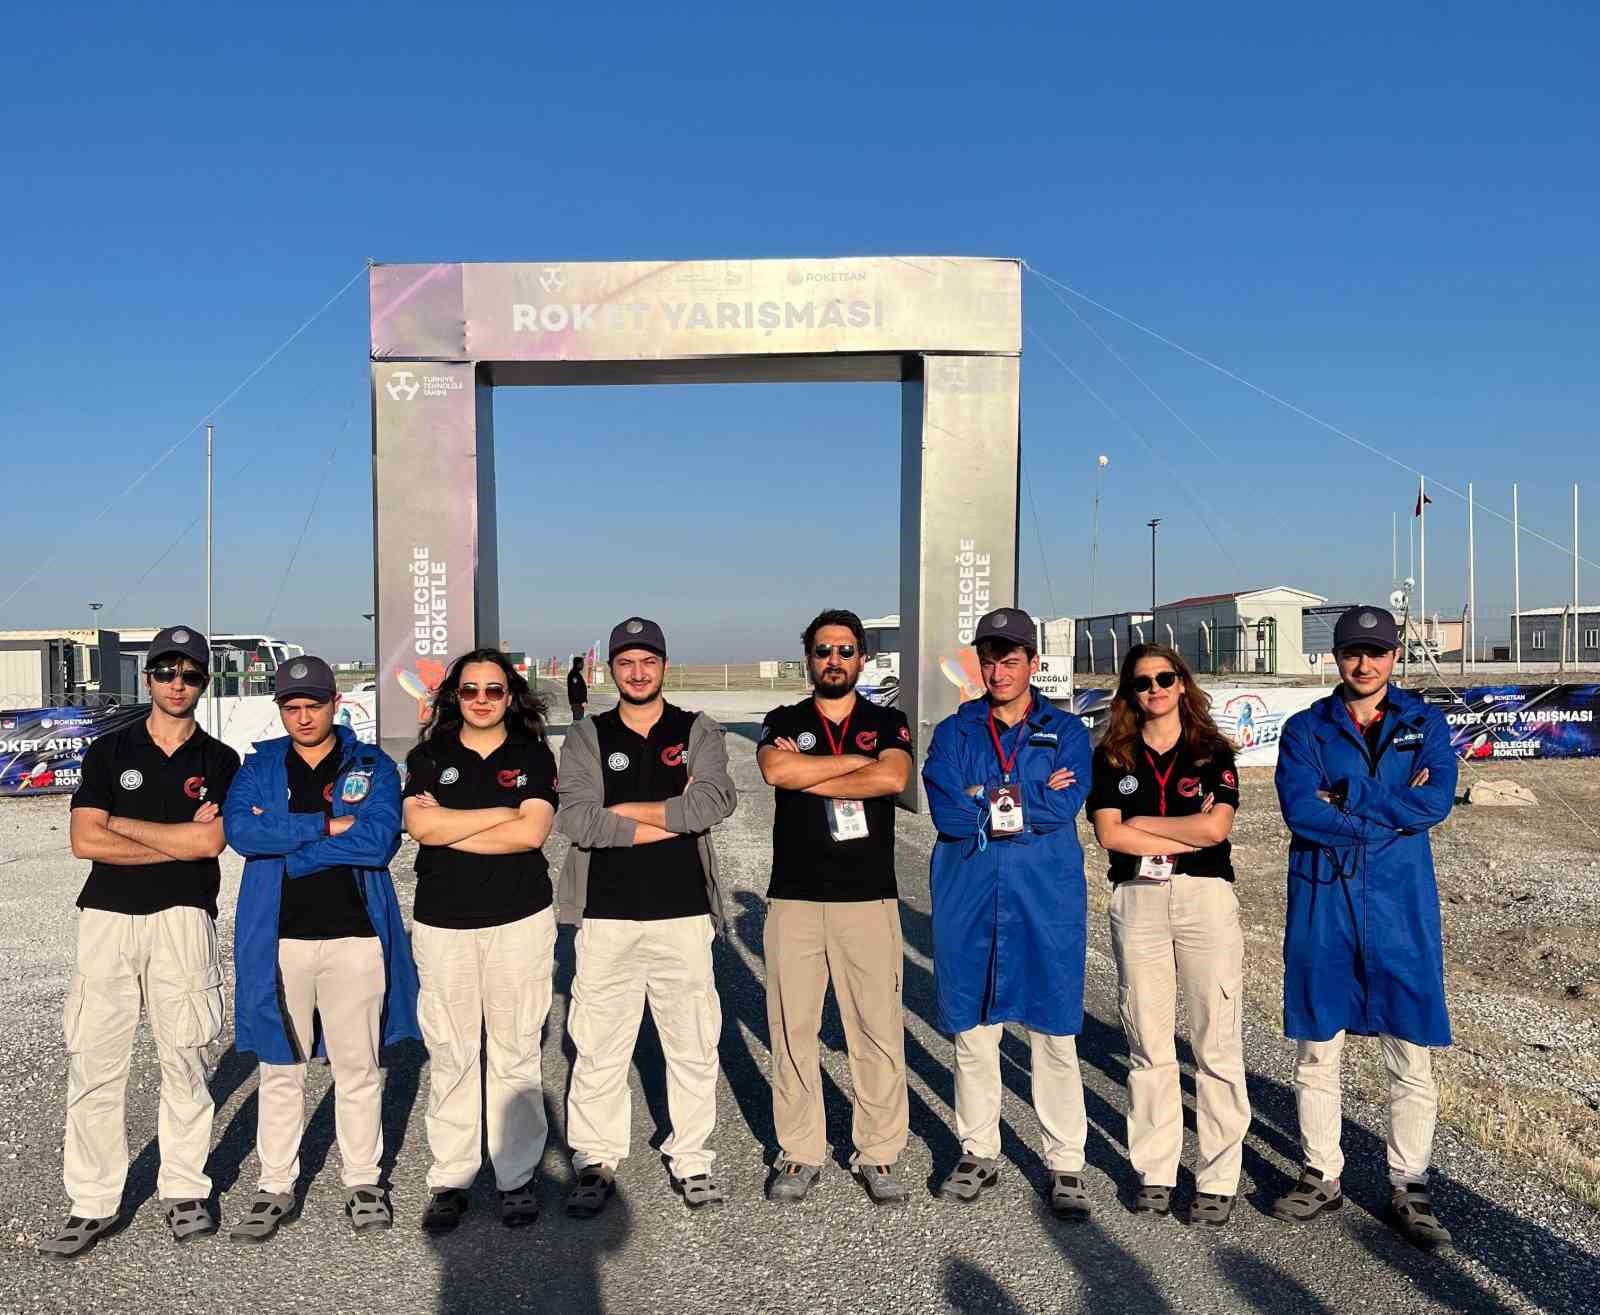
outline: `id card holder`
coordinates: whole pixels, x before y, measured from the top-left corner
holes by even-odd
[[[1170,881],[1174,873],[1174,857],[1170,855],[1155,855],[1153,856],[1142,856],[1137,874],[1138,878],[1165,882]]]
[[[1019,834],[1026,828],[1021,789],[1018,785],[1006,784],[995,788],[990,799],[990,834],[997,836]]]
[[[863,801],[839,798],[826,799],[829,834],[834,841],[845,841],[866,838],[869,833]]]

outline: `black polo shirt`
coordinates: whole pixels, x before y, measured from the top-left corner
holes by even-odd
[[[1130,772],[1112,765],[1101,747],[1096,749],[1093,759],[1093,780],[1087,808],[1091,821],[1095,810],[1118,809],[1124,820],[1141,816],[1190,816],[1198,814],[1208,793],[1216,803],[1239,808],[1240,798],[1234,754],[1226,750],[1215,750],[1207,762],[1196,764],[1190,757],[1186,742],[1182,739],[1166,754],[1157,754],[1138,742],[1134,770]],[[1177,873],[1234,880],[1229,840],[1176,856],[1173,870]],[[1114,884],[1137,877],[1140,856],[1111,852],[1108,877]]]
[[[356,875],[350,866],[333,866],[298,877],[284,877],[280,906],[279,935],[281,939],[322,940],[376,935]],[[290,813],[298,814],[317,813],[331,816],[333,791],[343,757],[337,747],[312,768],[291,745],[286,755]]]
[[[864,838],[836,841],[830,833],[826,798],[780,787],[775,792],[772,876],[767,897],[816,901],[845,902],[897,898],[894,864],[896,805],[892,795],[864,800],[868,834]],[[900,750],[914,757],[912,734],[903,712],[879,706],[858,695],[846,724],[824,723],[814,699],[773,709],[765,718],[759,744],[764,748],[780,737],[795,741],[803,754],[827,756],[836,742],[841,752],[876,759],[888,750]]]
[[[84,756],[80,782],[70,806],[101,809],[113,816],[164,824],[192,822],[196,811],[207,801],[221,806],[241,760],[235,751],[196,725],[190,736],[170,757],[150,738],[147,720],[141,720],[95,739]],[[78,907],[134,915],[149,915],[174,907],[200,907],[215,919],[221,875],[217,858],[123,866],[95,861],[77,902]]]
[[[418,879],[413,912],[415,922],[446,929],[474,929],[505,925],[541,912],[554,902],[546,857],[539,849],[498,855],[473,854],[446,846],[419,845],[415,866]],[[439,732],[409,752],[404,798],[430,793],[441,807],[459,809],[518,808],[529,799],[542,799],[557,808],[557,764],[546,741],[510,732],[500,746],[485,757],[462,744],[458,732]]]
[[[696,836],[679,834],[670,839],[642,845],[599,848],[591,850],[584,917],[647,921],[709,914],[710,904]],[[684,794],[689,778],[687,748],[696,714],[664,702],[662,714],[647,736],[641,736],[625,725],[616,707],[593,718],[602,766],[605,805],[638,802],[661,802]]]

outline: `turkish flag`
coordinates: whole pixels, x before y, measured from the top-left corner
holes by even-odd
[[[1414,511],[1414,517],[1421,517],[1422,511],[1424,505],[1431,505],[1433,500],[1424,493],[1419,490],[1419,494]]]

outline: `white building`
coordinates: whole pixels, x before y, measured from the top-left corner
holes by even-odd
[[[1151,640],[1177,649],[1198,674],[1307,674],[1316,672],[1305,651],[1302,632],[1303,610],[1327,602],[1324,597],[1286,586],[1193,597],[1158,606],[1151,625]]]

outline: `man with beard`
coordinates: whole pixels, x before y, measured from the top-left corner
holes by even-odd
[[[757,758],[763,778],[776,789],[772,872],[764,939],[775,1124],[780,1147],[767,1195],[776,1202],[800,1201],[817,1180],[827,1152],[818,1042],[825,993],[831,979],[846,1037],[853,1088],[851,1166],[876,1204],[904,1201],[907,1193],[894,1168],[907,1140],[909,1118],[901,998],[903,949],[894,865],[895,797],[905,789],[912,772],[912,736],[904,714],[858,697],[854,690],[864,664],[864,628],[854,612],[831,609],[814,618],[802,638],[814,694],[803,702],[775,709],[765,718]]]
[[[723,727],[707,715],[676,708],[661,696],[667,660],[665,638],[657,623],[635,615],[618,624],[609,635],[608,659],[620,699],[616,708],[572,725],[563,744],[557,828],[572,841],[561,874],[558,899],[561,921],[578,927],[568,1028],[576,1051],[569,1090],[567,1135],[578,1179],[567,1203],[567,1214],[586,1219],[600,1214],[615,1191],[615,1171],[629,1150],[631,1105],[627,1077],[645,1005],[649,1006],[665,1059],[671,1134],[663,1144],[673,1186],[690,1208],[722,1204],[725,1192],[711,1173],[721,1014],[713,973],[712,942],[725,917],[710,829],[733,813],[738,798],[728,769]]]
[[[1347,1033],[1378,1037],[1389,1078],[1391,1218],[1411,1241],[1428,1248],[1452,1240],[1432,1208],[1427,1179],[1439,1101],[1428,1048],[1452,1042],[1445,997],[1440,907],[1428,832],[1445,820],[1454,804],[1458,765],[1444,716],[1419,696],[1389,684],[1400,641],[1392,615],[1379,607],[1348,609],[1336,623],[1333,648],[1342,683],[1333,693],[1285,722],[1275,777],[1282,811],[1291,834],[1285,938],[1284,1015],[1286,1035],[1298,1041],[1294,1082],[1304,1160],[1302,1178],[1273,1206],[1277,1217],[1302,1223],[1341,1206],[1341,1055]]]
[[[224,831],[219,811],[239,766],[239,755],[198,727],[194,711],[209,678],[209,642],[194,628],[179,626],[158,632],[148,651],[145,672],[151,700],[149,717],[95,740],[84,757],[80,786],[71,800],[71,853],[94,863],[78,900],[77,962],[63,1014],[68,1066],[63,1178],[72,1205],[69,1219],[38,1248],[53,1259],[76,1259],[116,1228],[128,1165],[125,1112],[129,1064],[142,1001],[160,1062],[158,1191],[173,1238],[182,1243],[216,1232],[205,1166],[215,1111],[208,1083],[222,1026],[223,990],[215,927]]]

